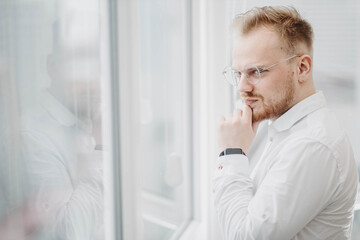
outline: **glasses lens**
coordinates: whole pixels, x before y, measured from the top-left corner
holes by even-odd
[[[254,84],[258,83],[261,77],[261,73],[259,69],[255,66],[253,67],[252,67],[246,70],[246,74],[248,82],[252,84]]]
[[[245,74],[247,81],[252,84],[257,84],[261,78],[261,73],[259,69],[255,66],[253,66],[243,72],[245,73],[243,73],[239,71],[234,71],[233,69],[229,68],[225,69],[223,73],[224,76],[227,82],[235,87],[237,87],[240,81],[242,75]]]
[[[233,70],[229,68],[230,69],[226,69],[223,73],[223,74],[225,78],[228,83],[234,86],[238,86],[237,85],[235,74]]]

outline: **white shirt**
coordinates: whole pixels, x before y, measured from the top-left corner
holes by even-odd
[[[321,239],[350,239],[353,216],[353,209],[356,197],[358,177],[352,149],[347,136],[340,126],[332,112],[326,106],[326,102],[322,92],[318,92],[297,104],[272,123],[261,125],[247,156],[237,154],[220,157],[218,159],[214,182],[215,205],[224,239],[231,240],[273,239],[277,240],[300,239],[306,240]]]
[[[29,198],[36,200],[37,214],[44,217],[44,226],[37,239],[59,239],[74,240],[95,239],[100,235],[103,221],[103,194],[101,160],[101,151],[95,151],[95,142],[91,135],[91,126],[83,123],[49,93],[44,92],[41,104],[24,117],[25,121],[22,133],[24,162],[29,180],[28,184]]]

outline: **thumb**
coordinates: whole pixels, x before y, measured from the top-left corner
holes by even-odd
[[[251,124],[252,122],[252,110],[248,105],[244,105],[243,112],[243,117],[247,122]]]

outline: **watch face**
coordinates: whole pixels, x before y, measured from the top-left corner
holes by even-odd
[[[225,149],[224,153],[225,155],[238,154],[243,154],[245,155],[242,150],[243,149],[237,148],[228,148],[230,149]]]
[[[234,154],[241,154],[246,156],[246,154],[241,150],[243,149],[237,148],[229,148],[225,149],[225,150],[221,152],[219,156],[229,155]]]

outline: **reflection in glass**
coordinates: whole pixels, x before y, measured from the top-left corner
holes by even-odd
[[[102,130],[101,126],[102,112],[100,53],[99,0],[81,1],[20,0],[15,4],[6,2],[0,4],[0,14],[4,20],[0,26],[0,60],[1,94],[0,102],[1,118],[1,132],[1,158],[0,236],[9,239],[104,239],[103,213],[104,209],[103,192],[103,167]]]

